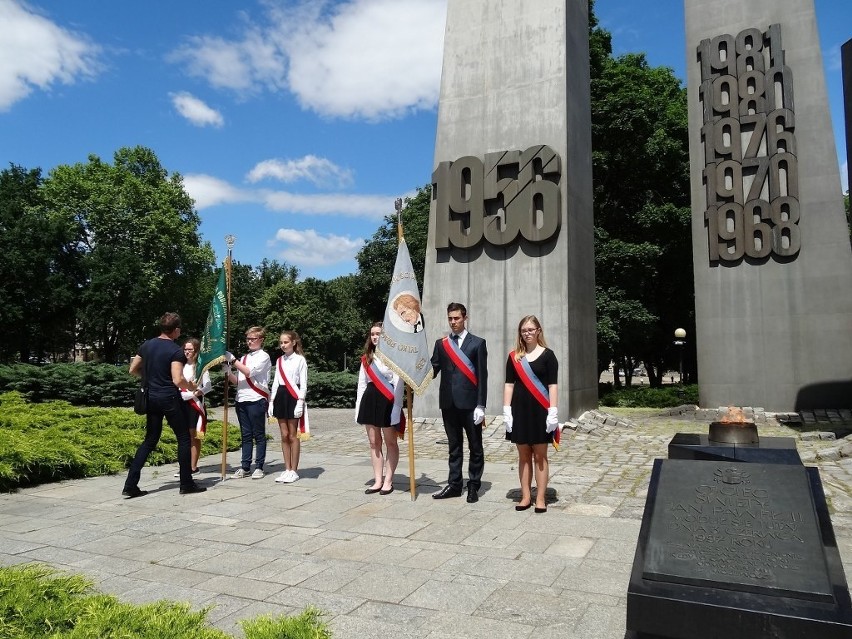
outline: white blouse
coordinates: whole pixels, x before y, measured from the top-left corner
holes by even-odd
[[[304,400],[306,396],[307,386],[307,365],[304,357],[296,353],[289,355],[281,355],[274,365],[275,373],[272,387],[271,396],[273,400],[276,396],[279,386],[284,386],[285,382],[281,375],[280,367],[282,367],[291,383],[295,386],[298,395],[298,399]]]

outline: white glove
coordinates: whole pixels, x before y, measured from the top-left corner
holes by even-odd
[[[555,431],[558,426],[558,407],[548,407],[548,415],[546,419],[546,432],[551,433]]]
[[[485,415],[483,406],[477,406],[473,412],[473,419],[475,426],[483,423]]]
[[[274,417],[273,411],[274,407],[272,402],[268,402],[268,408],[267,413],[270,418]]]
[[[506,433],[512,433],[513,418],[512,413],[511,406],[503,406],[503,419],[506,431]]]
[[[181,392],[181,397],[183,401],[188,401],[194,397],[194,392],[190,391],[184,391],[186,390],[182,391]]]
[[[294,411],[294,418],[301,418],[303,414],[304,410],[304,400],[299,399],[296,404]]]
[[[225,361],[229,363],[229,364],[233,362],[236,358],[235,357],[231,352],[227,351],[224,354]]]

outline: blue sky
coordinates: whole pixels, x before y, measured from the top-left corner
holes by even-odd
[[[201,232],[223,259],[225,234],[235,234],[234,259],[257,266],[264,257],[296,265],[304,276],[328,278],[358,270],[354,255],[393,208],[393,199],[408,195],[429,182],[432,170],[446,0],[290,0],[105,2],[93,0],[0,0],[0,163],[42,168],[45,174],[58,165],[85,162],[91,153],[108,162],[121,146],[144,145],[154,150],[166,170],[181,173],[202,219]],[[680,79],[686,78],[682,0],[598,0],[595,10],[603,26],[612,32],[614,53],[646,51],[650,64],[671,66]],[[852,3],[839,0],[815,0],[839,162],[845,164],[840,45],[852,36]]]

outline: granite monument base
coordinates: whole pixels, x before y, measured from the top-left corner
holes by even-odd
[[[685,433],[677,433],[669,443],[668,454],[669,459],[689,459],[693,460],[791,464],[801,465],[801,460],[797,451],[795,439],[787,437],[761,437],[758,444],[730,444],[711,441],[708,435]]]
[[[657,459],[654,465],[627,596],[627,637],[644,638],[695,639],[772,637],[776,639],[813,636],[823,639],[848,639],[852,634],[852,605],[817,469],[791,464]]]

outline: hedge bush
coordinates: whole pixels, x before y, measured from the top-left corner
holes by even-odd
[[[599,405],[609,407],[627,407],[634,408],[638,407],[661,408],[673,407],[685,404],[698,404],[698,385],[670,386],[665,386],[654,388],[647,386],[630,387],[614,389],[612,384],[599,384]]]
[[[36,403],[54,400],[61,400],[77,406],[132,407],[134,393],[140,382],[127,372],[127,367],[93,363],[65,363],[38,366],[26,364],[0,365],[0,392],[16,391],[28,401]],[[311,406],[326,408],[353,408],[357,387],[357,375],[346,372],[325,372],[309,371],[309,402]],[[224,398],[224,376],[217,367],[210,372],[213,389],[207,396],[209,406],[222,406]],[[231,387],[229,391],[232,403],[235,389]]]

